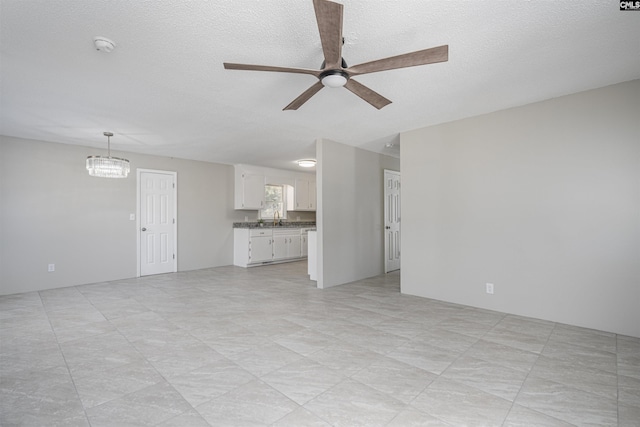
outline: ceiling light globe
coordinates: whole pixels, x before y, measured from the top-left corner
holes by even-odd
[[[322,84],[326,87],[333,87],[331,88],[343,87],[347,82],[347,78],[341,74],[330,74],[322,78]]]
[[[312,159],[301,159],[303,160],[298,160],[297,162],[300,167],[304,167],[307,168],[312,167],[316,165],[316,160]]]

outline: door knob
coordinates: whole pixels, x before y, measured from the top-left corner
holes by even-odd
[[[144,231],[148,230],[144,227],[140,230]]]
[[[385,226],[386,229],[390,229],[392,227],[388,226]]]

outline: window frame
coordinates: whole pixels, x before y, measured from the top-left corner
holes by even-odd
[[[268,193],[269,187],[277,187],[280,189],[281,197],[281,201],[277,203],[282,207],[276,211],[281,215],[277,218],[282,219],[287,219],[287,190],[286,185],[280,184],[265,184],[264,188],[265,194],[265,207],[258,211],[258,215],[259,219],[268,220],[273,220],[275,215],[275,211],[271,208],[267,207],[269,204]],[[274,214],[268,214],[273,210]]]

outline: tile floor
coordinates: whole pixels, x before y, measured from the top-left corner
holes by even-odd
[[[0,297],[1,364],[0,381],[0,425],[9,426],[280,426],[640,426],[640,339],[461,306],[399,294],[399,273],[377,277],[322,291],[315,288],[305,274],[306,262],[247,269],[227,267],[80,286]]]

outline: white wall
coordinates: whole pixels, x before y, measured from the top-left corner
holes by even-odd
[[[318,205],[316,214],[318,233],[318,288],[325,288],[338,285],[384,273],[384,256],[383,173],[384,169],[399,170],[399,159],[386,156],[327,140],[318,140],[316,144]]]
[[[402,262],[402,292],[432,298],[640,337],[640,80],[629,82],[472,118],[403,133],[401,139],[403,257]],[[485,282],[495,283],[495,295],[485,294]]]
[[[124,180],[89,177],[84,165],[87,155],[102,154],[103,150],[0,136],[0,295],[126,278],[136,277],[136,221],[129,221],[129,213],[136,213],[136,168],[176,171],[178,186],[178,270],[183,271],[232,264],[233,248],[232,222],[243,220],[245,213],[233,210],[233,166],[128,153],[113,153],[114,156],[126,157],[131,161],[132,173]],[[55,262],[56,271],[48,274],[46,266]]]

